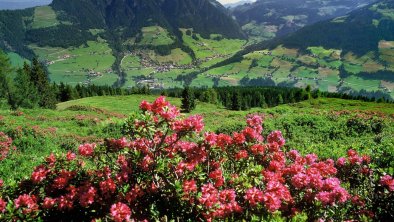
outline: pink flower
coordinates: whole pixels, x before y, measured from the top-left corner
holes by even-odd
[[[241,150],[235,155],[235,159],[238,160],[244,159],[248,158],[248,152],[245,150]]]
[[[190,180],[188,181],[184,181],[183,184],[183,192],[186,194],[190,193],[194,193],[198,191],[197,190],[196,181],[194,180]]]
[[[124,148],[129,146],[130,144],[128,140],[124,137],[120,138],[122,139],[111,139],[107,140],[107,144],[106,142],[107,147],[112,149],[115,150],[119,150],[124,149]]]
[[[218,136],[214,133],[206,133],[204,134],[205,140],[205,142],[211,146],[212,146],[216,145],[217,139]]]
[[[76,154],[70,151],[68,151],[66,157],[67,160],[70,161],[74,160],[76,158]]]
[[[244,198],[252,207],[257,205],[259,203],[263,201],[263,192],[255,187],[248,189],[245,194]]]
[[[264,202],[266,207],[267,207],[268,211],[273,212],[274,212],[280,208],[282,203],[280,199],[275,193],[269,192],[264,194],[263,199]]]
[[[341,167],[341,166],[345,166],[346,162],[346,158],[342,157],[338,158],[338,159],[336,163],[337,165]]]
[[[218,190],[210,183],[208,184],[204,184],[202,187],[202,194],[200,198],[199,199],[200,204],[204,205],[205,207],[210,208],[217,204],[218,200]]]
[[[0,200],[0,213],[4,213],[6,209],[7,202],[5,202],[1,197]]]
[[[25,214],[28,214],[34,211],[38,210],[38,206],[36,202],[36,197],[32,195],[33,196],[31,196],[27,194],[22,194],[24,195],[20,195],[17,199],[14,200],[15,207],[16,209],[23,208],[22,212]]]
[[[152,107],[152,105],[148,102],[144,100],[144,101],[141,102],[139,107],[141,107],[139,108],[143,111],[151,111]]]
[[[259,141],[259,142],[263,141],[263,137],[262,137],[260,132],[250,127],[246,127],[242,132],[244,136],[247,140],[248,141]]]
[[[272,143],[276,142],[281,148],[284,144],[285,146],[285,140],[282,135],[281,131],[273,131],[275,132],[271,132],[268,136],[267,139],[268,143]]]
[[[381,185],[386,186],[387,186],[387,187],[389,191],[394,191],[394,180],[391,176],[387,175],[386,175],[382,177],[381,176],[380,183]]]
[[[224,134],[219,134],[217,138],[217,146],[221,148],[223,150],[227,147],[232,144],[233,140],[231,137],[231,136]]]
[[[203,130],[204,126],[203,120],[202,116],[198,115],[194,115],[192,116],[191,116],[186,119],[175,121],[172,125],[172,129],[177,132],[185,132],[192,131],[199,132]]]
[[[100,182],[99,187],[100,185],[100,189],[103,195],[108,195],[113,194],[116,190],[116,185],[114,181],[110,178],[104,181]]]
[[[66,196],[62,196],[56,199],[58,199],[58,209],[61,210],[69,210],[73,209],[73,202],[71,198]]]
[[[224,182],[224,180],[222,170],[218,169],[214,171],[213,171],[209,174],[209,178],[213,179],[215,183],[215,187],[218,187],[223,186]]]
[[[244,134],[235,132],[233,134],[233,139],[236,144],[241,145],[246,142],[246,138],[245,138]]]
[[[131,216],[131,211],[129,207],[126,204],[119,202],[117,203],[112,205],[110,211],[112,218],[115,222],[118,222],[129,221]]]
[[[265,151],[265,147],[263,145],[259,144],[256,144],[252,145],[250,149],[251,151],[254,155],[259,155],[257,154],[263,155]]]
[[[298,158],[300,157],[300,155],[298,151],[296,150],[292,150],[288,152],[288,155],[290,159],[294,161]]]
[[[86,207],[94,203],[94,200],[97,192],[95,188],[93,187],[87,187],[81,194],[79,199],[82,207]]]
[[[94,144],[87,144],[89,143],[81,145],[80,145],[78,149],[79,150],[79,154],[86,157],[92,156],[94,152],[94,150],[96,146],[96,144],[92,143]]]
[[[55,164],[56,160],[56,158],[54,154],[52,153],[46,158],[46,162],[51,166],[53,166]]]
[[[43,209],[49,209],[53,208],[56,203],[56,200],[52,198],[46,197],[44,200],[42,205]]]
[[[297,174],[293,177],[291,181],[292,185],[298,189],[301,189],[307,187],[310,181],[308,176],[307,175],[302,173],[299,173]]]
[[[37,184],[43,181],[46,177],[46,176],[49,172],[49,171],[45,166],[41,165],[41,166],[36,167],[34,171],[31,176],[31,179],[33,183]]]
[[[0,179],[0,189],[2,187],[4,183],[2,179]]]

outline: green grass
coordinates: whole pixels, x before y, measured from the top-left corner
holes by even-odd
[[[174,43],[174,41],[167,30],[159,26],[151,26],[147,27],[143,27],[141,31],[142,33],[142,40],[137,44],[146,45],[152,45],[156,46],[163,45],[169,45],[173,43]]]
[[[17,68],[21,68],[25,62],[29,63],[30,62],[26,59],[22,57],[18,54],[13,52],[8,52],[10,53],[7,53],[8,58],[9,57],[12,67]]]
[[[54,10],[49,6],[41,6],[35,8],[34,17],[33,21],[32,26],[33,29],[44,28],[55,26],[61,23],[56,19],[56,14]]]
[[[193,39],[192,36],[186,35],[186,29],[181,29],[183,35],[183,39],[184,43],[192,49],[198,59],[202,59],[216,55],[220,55],[228,57],[234,54],[241,49],[246,42],[245,40],[232,39],[228,39],[224,38],[220,40],[202,38],[201,35],[197,34],[198,40]]]
[[[150,58],[154,61],[156,61],[162,64],[163,63],[173,63],[177,65],[184,65],[189,64],[192,62],[192,58],[185,52],[180,49],[181,48],[178,48],[171,50],[171,53],[169,55],[163,56],[158,55],[152,51],[149,52]]]

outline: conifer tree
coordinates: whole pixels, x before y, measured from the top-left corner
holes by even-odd
[[[0,50],[0,99],[5,99],[12,106],[13,102],[14,104],[14,99],[12,93],[12,88],[10,78],[10,74],[11,74],[13,70],[11,66],[11,64],[7,55]]]
[[[52,109],[56,108],[56,96],[49,82],[47,74],[43,67],[35,57],[32,62],[32,65],[29,72],[30,80],[35,86],[39,94],[40,98],[40,99],[39,103],[40,107]]]
[[[15,79],[15,103],[16,103],[14,108],[20,107],[29,108],[35,108],[39,106],[40,96],[39,97],[38,91],[34,84],[31,82],[29,73],[26,72],[26,70],[30,70],[30,68],[25,62],[24,69],[20,69],[17,71],[17,75]]]
[[[238,111],[242,109],[242,98],[239,92],[234,92],[232,98],[231,109],[234,110]]]
[[[195,98],[193,90],[188,86],[186,86],[183,91],[182,94],[182,103],[181,108],[183,112],[189,113],[196,108],[196,104]]]

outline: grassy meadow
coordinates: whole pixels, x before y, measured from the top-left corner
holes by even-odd
[[[230,111],[219,105],[197,102],[197,108],[190,114],[198,114],[203,116],[207,131],[223,132],[228,133],[242,129],[245,125],[245,116],[252,113],[258,113],[264,115],[264,136],[274,130],[281,130],[287,141],[286,149],[297,149],[304,153],[313,152],[323,157],[338,157],[344,154],[351,147],[363,153],[383,156],[382,161],[386,161],[388,170],[393,170],[394,136],[394,104],[367,103],[358,101],[335,99],[315,99],[299,103],[283,105],[272,108],[257,108],[247,111]],[[133,112],[137,112],[139,103],[143,100],[153,101],[157,96],[151,95],[132,95],[130,96],[102,97],[94,97],[76,100],[58,104],[57,110],[46,110],[38,109],[34,110],[24,109],[13,111],[5,109],[0,110],[0,131],[4,132],[14,139],[14,144],[17,148],[8,158],[0,163],[0,177],[7,181],[13,181],[20,178],[29,176],[32,171],[32,167],[40,163],[44,158],[52,152],[58,153],[70,150],[76,151],[79,143],[90,142],[102,143],[104,138],[122,136],[122,126],[126,118]],[[182,102],[177,98],[167,98],[171,103],[179,107]]]

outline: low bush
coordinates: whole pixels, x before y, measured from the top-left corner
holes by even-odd
[[[0,220],[11,221],[118,221],[252,221],[271,220],[275,218],[302,220],[306,221],[327,220],[341,221],[348,220],[374,220],[387,221],[393,218],[394,192],[394,179],[374,167],[369,156],[359,155],[355,150],[349,150],[347,156],[335,161],[331,159],[321,159],[315,154],[302,155],[296,150],[285,151],[283,148],[286,142],[280,131],[273,131],[263,138],[262,118],[257,115],[248,116],[247,125],[243,130],[230,134],[203,132],[203,117],[196,115],[185,118],[181,116],[178,109],[167,102],[163,96],[152,103],[142,102],[140,106],[142,112],[131,116],[124,125],[125,135],[119,139],[107,139],[101,144],[83,144],[79,146],[78,153],[71,152],[48,156],[45,162],[36,167],[30,178],[22,181],[16,186],[0,184]]]

